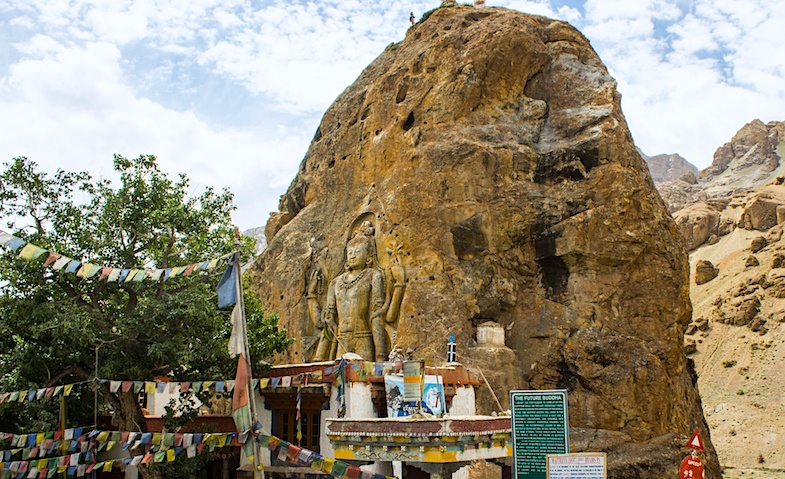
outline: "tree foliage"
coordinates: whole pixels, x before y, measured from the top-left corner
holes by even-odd
[[[230,312],[217,310],[215,287],[221,273],[180,277],[154,283],[111,283],[55,271],[42,266],[43,259],[26,261],[11,253],[0,257],[0,389],[9,391],[91,379],[98,350],[99,378],[149,381],[159,375],[178,380],[206,380],[233,377],[237,362],[228,356],[226,344],[231,331]],[[116,188],[108,179],[93,179],[89,173],[59,171],[51,176],[38,170],[36,164],[25,158],[15,158],[0,175],[0,213],[10,233],[55,252],[90,263],[123,268],[164,268],[191,264],[227,254],[235,249],[230,216],[234,208],[230,191],[207,188],[197,196],[192,194],[188,179],[182,174],[174,180],[159,169],[155,157],[144,155],[134,159],[114,156],[114,169],[119,177]],[[260,300],[247,290],[244,294],[255,371],[264,359],[284,350],[291,341],[277,326],[277,317],[264,314]],[[6,431],[45,430],[54,428],[56,400],[20,405],[0,404],[0,428]],[[102,387],[103,405],[112,409],[121,426],[137,423],[141,415],[134,397],[125,398]],[[92,391],[80,387],[74,401],[69,398],[70,422],[92,423]],[[240,251],[247,260],[253,249],[253,240],[245,237]]]

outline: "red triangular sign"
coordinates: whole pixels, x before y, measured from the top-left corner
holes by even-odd
[[[703,442],[698,429],[696,429],[687,444],[686,447],[694,449],[695,450],[702,451],[706,450],[704,448]]]

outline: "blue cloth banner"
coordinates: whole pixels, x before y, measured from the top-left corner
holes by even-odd
[[[236,269],[234,266],[234,260],[228,266],[217,287],[218,307],[221,308],[236,304],[237,300],[237,284]]]

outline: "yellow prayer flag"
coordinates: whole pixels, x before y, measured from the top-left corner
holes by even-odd
[[[19,392],[18,402],[24,402],[27,397],[28,393],[28,391],[26,390]]]
[[[173,462],[175,459],[175,451],[172,449],[168,449],[166,452],[166,456],[167,462]]]
[[[322,371],[320,370],[316,371],[311,372],[311,378],[315,381],[319,381],[322,379],[323,375]]]
[[[26,260],[30,260],[37,251],[42,248],[28,242],[22,249],[19,254],[19,258],[20,257]]]
[[[136,269],[131,269],[124,281],[125,282],[131,282],[138,272],[140,270]]]
[[[259,383],[259,385],[260,389],[264,389],[267,388],[270,381],[270,379],[268,378],[260,378]]]
[[[87,263],[83,263],[79,270],[76,272],[77,277],[83,278],[87,278],[89,273],[91,272],[94,266],[93,264]]]
[[[101,431],[97,436],[97,441],[102,442],[106,442],[109,437],[110,431]]]
[[[57,472],[60,473],[65,473],[67,469],[68,466],[64,465],[62,466],[58,466],[57,468]]]
[[[40,459],[38,462],[37,467],[39,470],[47,468],[49,460],[47,459]]]
[[[219,260],[217,259],[212,259],[208,264],[207,269],[209,270],[214,269],[217,265]]]
[[[36,444],[42,444],[44,440],[45,436],[45,433],[39,433],[37,434],[36,435]]]
[[[153,435],[151,443],[154,445],[159,445],[162,443],[163,435],[162,433],[153,433]]]
[[[68,384],[64,386],[63,392],[63,396],[68,396],[70,395],[73,388],[74,384]]]
[[[203,390],[205,389],[209,389],[214,383],[214,381],[204,381],[203,384]]]
[[[111,472],[112,470],[113,465],[113,461],[111,460],[107,460],[104,464],[102,470],[102,472]]]
[[[154,382],[145,382],[145,393],[150,394],[154,394],[156,391],[156,383]]]
[[[172,268],[170,275],[170,279],[172,277],[174,277],[182,273],[187,267],[183,266],[179,267],[176,267]]]
[[[335,460],[331,458],[325,457],[323,460],[322,469],[325,473],[330,474],[332,471],[333,467],[335,463]]]

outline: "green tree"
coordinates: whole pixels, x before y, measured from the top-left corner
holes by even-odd
[[[0,389],[18,390],[92,379],[96,352],[102,379],[152,380],[154,376],[168,376],[177,381],[232,377],[237,361],[229,357],[226,344],[231,330],[230,311],[218,311],[215,290],[220,273],[194,275],[155,282],[113,282],[79,278],[73,273],[56,272],[42,265],[45,256],[27,262],[11,252],[0,257]],[[110,180],[93,178],[88,173],[59,171],[52,176],[37,170],[37,165],[23,157],[15,158],[0,175],[0,213],[10,233],[49,250],[93,264],[124,268],[162,268],[187,265],[228,254],[235,249],[230,216],[234,208],[230,191],[207,188],[197,196],[191,194],[188,179],[182,173],[175,181],[159,169],[155,157],[144,155],[134,159],[114,156],[114,168],[120,178],[116,188]],[[265,315],[260,301],[249,292],[244,292],[254,371],[261,369],[263,360],[286,349],[292,340],[277,325],[277,316]],[[19,432],[55,428],[56,401],[41,401],[29,404],[0,404],[0,430]],[[110,393],[108,385],[99,387],[103,407],[110,409],[120,430],[143,430],[146,424],[134,393]],[[69,403],[70,423],[92,424],[92,391],[83,386]],[[245,237],[241,248],[244,259],[252,253],[253,240]]]

